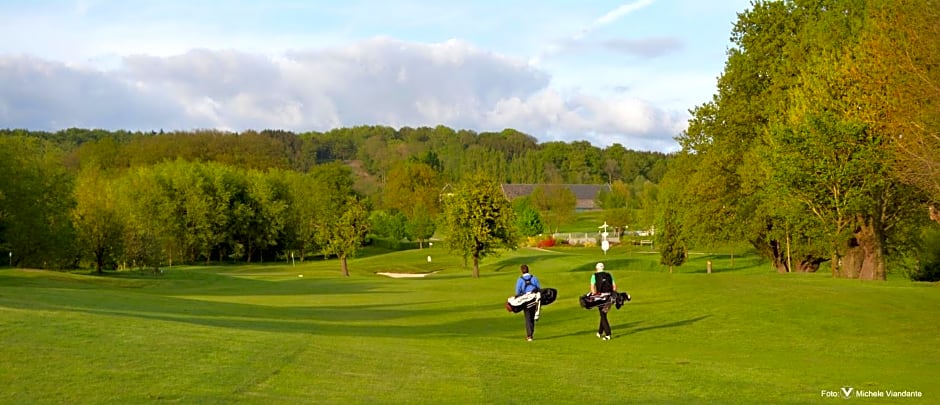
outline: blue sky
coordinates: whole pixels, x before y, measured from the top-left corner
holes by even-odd
[[[689,109],[710,99],[723,66],[735,16],[749,7],[747,0],[534,1],[311,1],[289,0],[261,1],[13,1],[0,2],[0,35],[7,40],[0,42],[0,126],[51,131],[71,127],[141,130],[214,128],[237,131],[248,129],[284,129],[300,132],[355,125],[426,126],[444,125],[483,132],[515,127],[545,142],[586,140],[602,148],[617,142],[633,150],[676,151],[674,137],[685,128]]]

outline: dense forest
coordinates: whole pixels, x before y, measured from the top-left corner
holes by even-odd
[[[159,133],[93,130],[74,128],[51,133],[25,130],[0,130],[0,149],[4,192],[0,196],[0,248],[10,252],[12,265],[51,268],[95,267],[101,269],[121,267],[150,267],[185,262],[261,261],[293,256],[300,260],[313,255],[329,254],[344,258],[355,246],[336,249],[343,226],[364,221],[343,214],[361,211],[374,238],[425,241],[435,233],[442,190],[459,183],[467,174],[486,173],[492,180],[505,183],[612,183],[619,197],[598,196],[607,207],[625,209],[633,201],[626,196],[649,194],[665,173],[669,156],[661,153],[633,151],[616,144],[602,150],[585,142],[538,143],[534,137],[509,129],[495,134],[445,128],[396,128],[368,126],[298,134],[280,131],[230,133],[213,130]]]

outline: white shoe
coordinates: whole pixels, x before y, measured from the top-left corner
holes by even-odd
[[[596,335],[598,338],[602,338],[602,335],[600,333],[596,333]]]
[[[611,336],[609,335],[605,336],[604,335],[603,340],[610,340],[611,338]]]

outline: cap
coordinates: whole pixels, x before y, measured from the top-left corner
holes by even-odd
[[[599,271],[604,270],[604,264],[602,262],[598,262],[595,267],[595,269]]]

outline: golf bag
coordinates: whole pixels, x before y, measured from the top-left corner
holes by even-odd
[[[509,297],[505,305],[506,310],[509,312],[517,313],[528,307],[539,305],[548,305],[554,302],[557,297],[557,290],[553,288],[543,288],[538,290],[517,296]]]
[[[581,307],[587,309],[591,309],[610,304],[614,304],[618,310],[627,302],[631,301],[631,296],[625,292],[610,292],[608,293],[601,293],[594,295],[590,293],[585,294],[580,297],[579,300]]]

